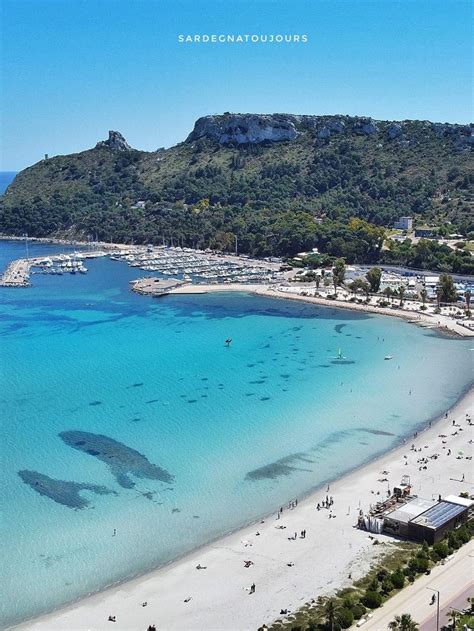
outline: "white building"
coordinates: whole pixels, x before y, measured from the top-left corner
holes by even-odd
[[[398,222],[395,222],[394,227],[396,229],[411,231],[413,228],[413,219],[414,218],[405,216],[406,217],[400,217]]]

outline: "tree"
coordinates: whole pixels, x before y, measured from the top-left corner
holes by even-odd
[[[383,293],[387,298],[390,301],[393,296],[393,292],[391,288],[390,287],[386,287],[383,292]]]
[[[419,627],[418,623],[413,620],[410,614],[404,614],[395,617],[394,620],[389,623],[389,629],[396,631],[417,631]]]
[[[426,308],[426,302],[428,295],[428,293],[426,289],[422,289],[420,292],[420,296],[422,301],[422,307],[424,311]]]
[[[440,301],[446,303],[457,302],[457,292],[451,275],[444,273],[440,277],[438,286],[440,290]]]
[[[336,618],[338,624],[341,629],[346,629],[350,628],[354,620],[354,616],[350,608],[342,607],[338,610]]]
[[[404,306],[403,305],[403,301],[405,296],[406,288],[402,285],[401,285],[398,290],[398,295],[400,299],[400,307]]]
[[[330,631],[334,631],[334,627],[336,616],[337,609],[336,602],[334,598],[330,598],[326,603],[324,610],[327,625]]]
[[[374,591],[368,590],[365,594],[362,599],[363,604],[370,609],[374,609],[380,607],[382,603],[383,599],[380,593]]]
[[[376,293],[379,291],[382,272],[380,268],[374,267],[367,272],[366,277],[368,282],[369,282],[372,293]]]
[[[370,287],[369,283],[365,281],[361,278],[357,278],[351,283],[350,288],[354,293],[357,293],[359,290],[365,293],[367,297],[367,299],[370,291]]]
[[[471,291],[470,290],[466,290],[464,293],[464,296],[466,303],[467,314],[469,317],[470,313],[471,293]]]
[[[345,278],[346,266],[343,258],[338,258],[335,262],[333,269],[333,275],[334,293],[337,294],[337,286],[341,285],[344,281]]]

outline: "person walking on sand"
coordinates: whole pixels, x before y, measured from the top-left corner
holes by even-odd
[[[252,594],[255,593],[255,589],[256,589],[255,583],[252,583],[251,587],[250,588],[250,592],[248,593]]]

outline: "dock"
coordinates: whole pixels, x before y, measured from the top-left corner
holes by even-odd
[[[31,259],[18,259],[10,263],[0,279],[0,286],[5,287],[28,287],[30,284],[29,280],[30,274],[30,269],[34,264],[35,259]]]
[[[71,254],[48,255],[40,257],[32,257],[17,259],[11,262],[5,271],[0,277],[0,287],[31,287],[30,278],[32,268],[37,267],[46,270],[56,268],[61,268],[66,272],[74,271],[81,262],[86,259],[106,256],[107,252],[82,252]],[[88,270],[83,268],[84,272]],[[74,265],[69,262],[73,261]]]

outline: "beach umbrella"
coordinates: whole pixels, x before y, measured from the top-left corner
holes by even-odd
[[[463,450],[459,450],[458,453],[459,455],[463,455],[464,453],[464,451]]]

